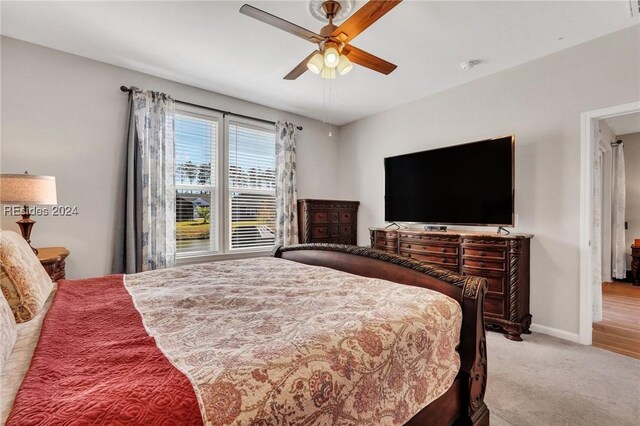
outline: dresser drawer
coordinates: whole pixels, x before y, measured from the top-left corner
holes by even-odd
[[[459,243],[459,237],[456,235],[423,235],[416,233],[412,233],[400,232],[400,236],[402,240],[418,242],[421,242],[425,244],[446,245],[453,245],[457,246]]]
[[[506,293],[507,285],[507,276],[503,273],[486,271],[469,268],[462,266],[462,274],[466,276],[475,276],[484,278],[487,280],[488,288],[488,293],[492,293],[498,295],[502,295]]]
[[[351,223],[353,220],[353,212],[350,210],[341,210],[339,214],[339,219],[341,223]]]
[[[436,255],[439,254],[458,255],[458,247],[449,245],[433,245],[420,243],[410,242],[401,242],[400,245],[401,249],[408,249],[416,252],[432,254]]]
[[[353,229],[351,225],[349,224],[341,224],[343,225],[339,225],[339,231],[341,236],[349,236],[353,234]]]
[[[340,225],[336,224],[331,224],[330,227],[331,236],[334,237],[339,237],[340,235]]]
[[[377,239],[376,242],[376,246],[379,247],[385,247],[389,248],[390,247],[397,248],[397,241],[393,240]]]
[[[506,271],[506,262],[497,260],[468,258],[463,256],[462,261],[462,266],[464,267],[473,268],[477,270],[498,271]]]
[[[313,223],[329,223],[329,211],[325,210],[317,210],[311,212],[311,219]]]
[[[311,228],[311,237],[314,238],[324,238],[329,237],[329,226],[327,225],[312,225]]]
[[[503,298],[497,297],[492,297],[492,295],[486,294],[484,306],[486,315],[502,318],[504,317],[504,305]]]
[[[331,210],[330,212],[329,210],[330,221],[333,223],[339,223],[340,221],[340,215],[339,211],[335,210]]]
[[[492,248],[490,249],[474,247],[469,247],[463,246],[462,248],[463,256],[467,257],[471,257],[492,260],[506,260],[506,249],[496,249]]]
[[[457,267],[458,263],[458,257],[448,256],[443,256],[435,254],[434,255],[423,253],[418,253],[411,251],[401,250],[400,254],[405,257],[408,257],[416,260],[423,261],[434,264],[453,267]]]
[[[398,239],[398,234],[395,232],[387,232],[375,231],[375,238],[378,240],[386,240],[397,241]]]

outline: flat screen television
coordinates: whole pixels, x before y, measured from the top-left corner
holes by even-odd
[[[508,136],[493,139],[385,158],[385,222],[418,222],[434,224],[479,225],[492,226],[514,226],[514,160],[515,136]]]

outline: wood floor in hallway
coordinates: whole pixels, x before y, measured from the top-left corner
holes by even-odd
[[[609,282],[603,284],[603,320],[593,324],[593,333],[592,346],[601,348],[640,359],[640,286],[633,286],[629,283],[619,282]]]

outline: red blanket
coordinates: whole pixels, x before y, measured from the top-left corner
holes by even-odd
[[[193,388],[188,379],[169,362],[157,347],[153,338],[148,335],[126,289],[121,274],[92,279],[60,282],[54,301],[44,321],[41,336],[26,377],[18,393],[6,425],[81,424],[98,424],[191,425],[202,424],[202,418]]]

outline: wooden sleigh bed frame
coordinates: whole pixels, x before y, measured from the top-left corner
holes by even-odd
[[[424,408],[406,424],[410,426],[445,425],[489,425],[489,411],[483,400],[487,381],[487,365],[483,307],[487,284],[485,278],[463,276],[402,257],[363,247],[332,244],[302,244],[284,247],[280,246],[274,249],[272,256],[311,265],[322,266],[362,276],[382,279],[398,283],[426,288],[440,292],[456,300],[461,306],[463,315],[460,339],[458,350],[461,362],[460,370],[453,384],[444,394]]]

